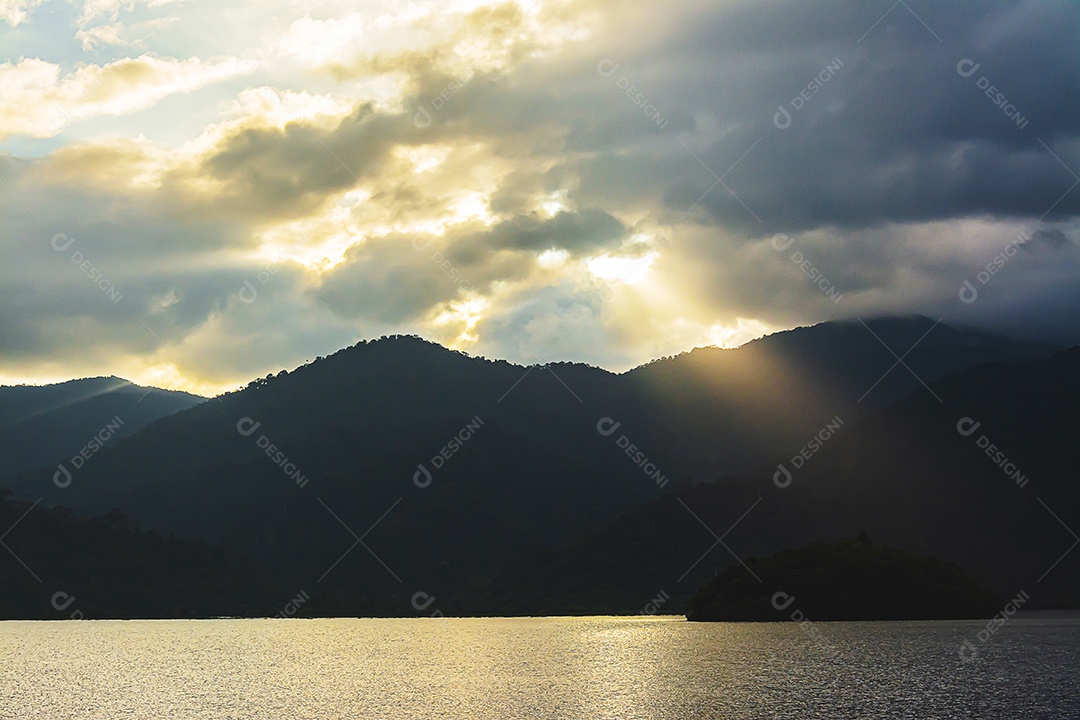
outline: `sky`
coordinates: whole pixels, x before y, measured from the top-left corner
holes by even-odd
[[[214,394],[368,338],[414,333],[468,353],[528,364],[570,359],[617,370],[704,345],[734,346],[773,331],[832,319],[918,313],[952,322],[1071,346],[1080,336],[1080,3],[901,0],[740,1],[518,0],[514,2],[142,0],[0,0],[0,384],[35,383],[98,375],[119,375],[143,384]]]

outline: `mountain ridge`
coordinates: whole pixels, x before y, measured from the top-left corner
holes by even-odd
[[[1080,346],[1045,357],[1017,363],[990,362],[930,383],[940,400],[923,387],[829,439],[789,479],[777,476],[780,463],[793,470],[792,450],[778,454],[770,464],[714,482],[680,487],[620,517],[572,545],[529,560],[528,568],[507,574],[493,585],[489,598],[495,610],[517,605],[541,614],[555,602],[587,612],[629,612],[631,598],[666,590],[674,607],[689,600],[696,588],[727,566],[738,570],[738,558],[767,555],[816,541],[854,536],[862,528],[873,528],[877,541],[958,564],[1004,598],[1023,590],[1031,594],[1033,608],[1080,607],[1077,559],[1068,555],[1080,517],[1080,487],[1072,478],[1071,438],[1080,432]],[[992,447],[1017,468],[1025,480],[1010,475],[990,452]],[[720,536],[732,551],[716,548],[711,556],[698,558]],[[566,591],[558,598],[547,597],[555,577]],[[618,584],[623,587],[620,601],[605,590]]]
[[[574,608],[624,611],[644,584],[578,602],[567,588],[585,576],[608,577],[599,568],[562,569],[550,589],[559,593],[550,605],[506,587],[527,558],[558,555],[560,547],[584,547],[580,558],[589,558],[588,540],[658,502],[675,508],[680,522],[693,521],[675,501],[700,494],[735,468],[743,472],[804,443],[839,411],[863,414],[856,398],[895,364],[895,356],[878,341],[913,343],[930,330],[909,363],[930,380],[959,362],[1031,356],[1046,349],[1037,344],[984,342],[956,360],[957,346],[970,347],[967,336],[938,328],[928,318],[908,322],[870,321],[864,336],[841,330],[852,341],[838,347],[831,341],[774,352],[767,345],[686,355],[619,376],[584,364],[520,365],[470,356],[411,335],[364,341],[290,371],[279,372],[160,420],[92,456],[64,488],[54,485],[53,469],[20,473],[9,481],[21,498],[73,507],[78,515],[98,515],[118,507],[152,531],[227,547],[229,551],[273,562],[285,593],[312,586],[326,567],[319,597],[337,612],[408,612],[406,588],[417,587],[445,599],[445,610],[516,612],[533,607],[558,612]],[[741,490],[724,500],[732,523],[756,497]],[[882,393],[922,391],[919,378],[896,374]],[[697,540],[678,533],[658,541],[675,556]],[[333,564],[368,525],[372,545]],[[655,567],[640,563],[624,571],[641,576]],[[491,594],[497,588],[517,605],[510,607]],[[417,483],[421,466],[432,476]]]
[[[63,461],[78,453],[91,441],[99,444],[130,436],[156,420],[200,404],[206,399],[186,392],[140,386],[117,376],[100,376],[44,385],[0,386],[0,480],[21,471],[27,471]]]

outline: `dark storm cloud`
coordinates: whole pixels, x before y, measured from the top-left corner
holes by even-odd
[[[614,213],[652,208],[667,222],[688,221],[741,228],[752,236],[825,227],[852,228],[976,216],[1062,218],[1080,212],[1080,192],[1067,193],[1080,167],[1080,91],[1080,49],[1080,8],[1067,4],[910,3],[911,7],[838,1],[821,3],[727,3],[688,12],[660,37],[611,39],[593,55],[573,54],[544,63],[526,63],[510,73],[488,72],[457,78],[437,68],[438,51],[409,64],[414,93],[403,114],[381,113],[366,105],[332,129],[295,123],[278,129],[249,129],[236,134],[202,165],[204,173],[228,184],[221,206],[269,215],[309,211],[328,195],[379,176],[379,164],[391,146],[486,140],[505,158],[552,159],[554,168],[519,173],[497,196],[496,207],[512,213],[524,204],[513,188],[547,187],[558,177],[574,179],[573,200]],[[606,52],[619,68],[606,78],[596,68]],[[418,128],[409,109],[426,107],[431,125]],[[453,83],[453,94],[435,110],[431,101]],[[773,122],[780,107],[791,116],[783,130]],[[652,107],[665,121],[662,130],[642,109]],[[500,24],[512,24],[518,16],[502,13]]]
[[[88,357],[121,349],[142,354],[181,340],[235,300],[237,291],[260,270],[211,260],[213,254],[246,242],[246,233],[237,225],[189,215],[182,224],[169,218],[169,212],[156,203],[138,202],[137,197],[89,184],[76,188],[51,179],[39,162],[22,164],[6,178],[8,192],[0,195],[0,210],[4,218],[4,236],[0,246],[0,282],[5,300],[0,305],[0,357],[10,359],[58,356],[69,352]]]
[[[1033,233],[1031,237],[1031,243],[1036,245],[1041,244],[1055,249],[1067,247],[1073,243],[1072,239],[1064,232],[1060,229],[1056,228],[1040,228]],[[1025,249],[1030,246],[1024,245]]]
[[[1075,291],[1080,231],[1080,5],[1066,2],[794,2],[592,3],[581,11],[600,10],[598,36],[542,57],[543,42],[523,42],[504,66],[456,75],[444,65],[470,33],[512,38],[526,25],[525,16],[510,7],[477,13],[466,30],[430,51],[346,60],[332,72],[351,81],[390,69],[407,74],[406,97],[394,107],[359,102],[353,114],[336,122],[297,121],[276,129],[254,124],[225,132],[208,150],[166,173],[157,189],[123,189],[124,182],[81,183],[79,176],[124,163],[116,146],[68,148],[9,175],[5,181],[49,224],[37,223],[10,195],[0,198],[5,221],[0,278],[5,292],[0,353],[48,355],[80,342],[141,352],[154,343],[138,320],[152,318],[162,342],[178,342],[221,312],[236,311],[236,290],[261,270],[254,262],[239,268],[217,257],[258,243],[259,229],[317,213],[347,189],[364,187],[369,205],[387,209],[374,223],[384,229],[448,217],[455,171],[464,177],[485,160],[511,169],[490,191],[490,224],[455,227],[428,246],[401,235],[359,237],[341,264],[310,285],[284,271],[244,316],[269,327],[283,315],[300,327],[312,305],[335,319],[392,325],[415,322],[445,303],[539,277],[537,255],[558,248],[577,261],[599,253],[627,253],[630,230],[641,222],[671,237],[650,272],[678,293],[673,312],[703,323],[739,316],[786,326],[869,312],[953,313],[987,323],[1021,316],[1001,311],[1007,301],[1026,311]],[[519,299],[503,297],[479,328],[497,328],[502,319],[539,338],[560,314],[580,315],[582,326],[613,344],[565,341],[593,362],[624,361],[642,351],[621,346],[623,329],[570,280],[563,287],[540,280]],[[46,246],[55,231],[71,234],[125,295],[122,307],[107,307],[79,269],[62,264]],[[434,182],[417,176],[396,151],[422,147],[480,148]],[[960,307],[956,292],[1021,232],[1032,238],[971,307]],[[805,268],[770,246],[776,233],[789,234],[801,256],[844,297],[836,303],[807,277]],[[550,218],[535,215],[539,201],[555,194],[566,209]]]
[[[625,76],[671,118],[694,117],[697,128],[689,133],[673,124],[674,140],[645,145],[638,140],[649,128],[643,122],[636,133],[612,133],[623,151],[575,159],[584,180],[577,197],[607,206],[629,185],[631,198],[646,195],[650,184],[662,192],[671,221],[685,214],[700,222],[740,226],[751,232],[796,231],[825,226],[852,227],[978,215],[1041,217],[1060,199],[1050,218],[1080,211],[1080,192],[1064,196],[1080,170],[1076,141],[1080,127],[1080,7],[1068,4],[911,4],[919,19],[899,4],[877,23],[889,3],[729,3],[695,15],[667,41],[623,58],[612,82]],[[628,118],[634,109],[630,99],[613,94],[611,110],[623,99]]]
[[[460,275],[461,270],[455,266],[456,276],[451,277],[439,267],[442,257],[435,246],[424,247],[422,242],[407,236],[391,236],[371,239],[349,250],[343,263],[325,276],[317,290],[312,291],[315,298],[337,315],[345,317],[362,317],[385,323],[397,323],[417,318],[439,302],[456,297],[461,286],[469,287],[472,281]]]
[[[462,299],[470,294],[490,292],[493,282],[525,279],[534,268],[537,256],[546,249],[563,249],[575,254],[588,253],[626,235],[627,229],[620,221],[600,210],[588,209],[581,212],[560,212],[546,219],[530,215],[515,216],[484,231],[453,234],[441,239],[422,235],[407,237],[396,235],[370,239],[350,249],[343,264],[327,275],[313,295],[337,314],[389,323],[413,320],[443,302]]]
[[[833,3],[741,3],[705,8],[686,17],[667,37],[642,47],[607,50],[621,64],[608,83],[627,78],[672,120],[668,130],[649,142],[656,130],[645,123],[622,125],[639,110],[629,98],[617,96],[609,109],[624,111],[619,130],[596,142],[611,150],[568,157],[563,168],[581,178],[573,199],[602,207],[642,209],[661,196],[657,217],[668,223],[696,222],[702,231],[686,235],[672,251],[694,257],[677,265],[709,304],[783,325],[868,312],[956,312],[956,285],[980,271],[1001,249],[987,246],[987,227],[972,229],[968,221],[1006,223],[999,245],[1047,220],[1066,228],[1038,238],[1067,254],[1013,267],[994,281],[990,300],[963,311],[991,326],[1003,298],[1039,297],[1041,303],[1070,291],[1064,278],[1044,265],[1075,266],[1076,247],[1061,238],[1074,232],[1080,200],[1080,6],[1066,3],[909,3],[912,13],[901,3]],[[832,303],[792,264],[776,253],[757,250],[777,231],[798,237],[805,258],[844,295],[841,303]],[[595,116],[593,124],[582,123],[568,146],[585,146],[609,120]],[[1075,305],[1061,302],[1044,327]],[[1036,302],[1020,303],[1031,313]],[[932,233],[917,230],[931,222]]]
[[[1080,53],[1080,7],[1063,3],[974,3],[897,5],[838,1],[818,3],[726,3],[688,10],[650,36],[609,38],[582,53],[524,65],[509,74],[491,73],[465,79],[433,117],[433,138],[488,139],[506,156],[548,157],[556,164],[541,176],[515,175],[513,187],[547,187],[557,178],[573,178],[573,200],[610,211],[662,210],[666,222],[692,221],[741,227],[749,234],[830,227],[853,228],[984,215],[1003,217],[1066,217],[1080,211],[1080,193],[1066,193],[1080,168],[1080,91]],[[424,106],[451,78],[434,72],[417,80],[413,106]],[[520,209],[520,197],[510,186],[498,194],[499,208]],[[773,121],[781,107],[790,116],[783,130]]]
[[[488,246],[493,249],[528,250],[539,252],[550,249],[564,249],[576,254],[602,247],[625,236],[627,229],[622,222],[601,209],[587,208],[579,212],[560,211],[550,218],[541,218],[534,215],[518,215],[498,224],[489,232],[471,238],[472,242]]]
[[[246,128],[232,135],[203,162],[200,173],[226,184],[225,190],[216,204],[221,211],[249,213],[261,219],[302,215],[315,210],[330,196],[355,186],[363,179],[370,181],[378,179],[379,164],[395,144],[407,142],[418,130],[403,117],[380,115],[364,104],[351,116],[330,129],[298,122],[289,124],[282,128]]]

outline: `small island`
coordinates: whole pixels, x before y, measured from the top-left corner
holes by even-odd
[[[809,619],[816,621],[977,619],[991,617],[1001,609],[997,597],[955,564],[874,543],[862,532],[856,539],[813,543],[797,550],[785,550],[767,558],[746,558],[746,568],[736,563],[699,590],[688,605],[686,616],[689,621],[772,621]]]

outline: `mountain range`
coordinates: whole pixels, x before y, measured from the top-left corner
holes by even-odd
[[[735,349],[704,348],[619,373],[567,362],[526,367],[468,356],[407,335],[366,342],[172,414],[111,443],[59,478],[57,466],[73,451],[54,452],[41,469],[13,472],[4,482],[22,502],[69,507],[81,518],[119,510],[173,542],[216,545],[222,563],[244,569],[244,586],[219,588],[241,612],[251,612],[246,587],[268,587],[266,606],[303,590],[311,599],[303,613],[399,616],[418,612],[417,596],[445,614],[636,612],[661,591],[676,612],[714,573],[752,553],[766,554],[821,538],[850,537],[864,527],[887,544],[956,562],[1003,595],[1032,584],[1073,538],[1043,506],[1063,518],[1077,516],[1078,497],[1067,476],[1071,411],[1080,399],[1080,354],[911,317],[828,323],[772,335]],[[1073,604],[1080,598],[1066,559],[1031,596],[1047,605]],[[978,443],[985,434],[1031,481],[1020,487]],[[981,424],[970,437],[955,430],[966,416]],[[26,572],[12,562],[3,572]]]
[[[35,469],[76,455],[92,441],[106,443],[134,434],[155,420],[195,406],[206,399],[189,393],[139,386],[117,377],[98,377],[42,386],[0,386],[0,479],[22,470]]]
[[[1032,607],[1080,607],[1080,564],[1072,551],[1080,541],[1080,486],[1076,481],[1072,440],[1080,431],[1080,347],[1020,363],[997,362],[977,366],[932,382],[893,404],[844,425],[805,457],[806,445],[784,453],[753,471],[677,490],[624,515],[601,530],[535,561],[525,573],[507,574],[491,592],[497,608],[527,606],[528,612],[544,612],[555,603],[602,613],[625,607],[625,597],[647,598],[663,590],[675,605],[689,600],[699,586],[731,564],[825,538],[851,537],[866,528],[884,543],[959,564],[1004,597],[1029,592]]]

